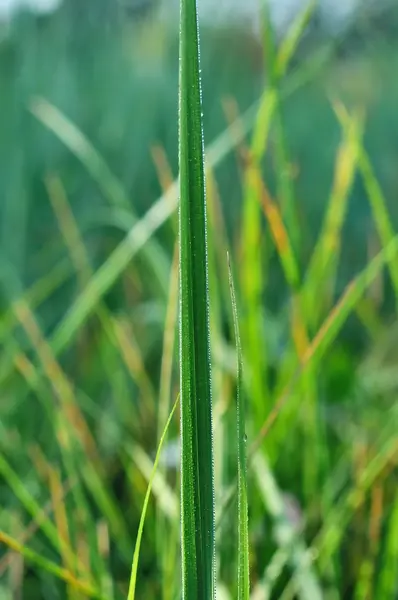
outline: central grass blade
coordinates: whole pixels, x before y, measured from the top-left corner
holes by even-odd
[[[180,0],[180,72],[179,121],[180,197],[179,224],[180,270],[180,346],[181,424],[181,456],[182,576],[183,598],[189,600],[211,600],[215,595],[214,559],[215,551],[212,416],[208,300],[208,283],[204,165],[199,56],[199,43],[196,0]]]

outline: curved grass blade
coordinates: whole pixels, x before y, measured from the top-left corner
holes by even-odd
[[[188,600],[212,600],[215,596],[215,566],[214,498],[211,381],[210,359],[206,214],[203,139],[199,58],[199,38],[196,0],[180,0],[180,65],[179,96],[179,151],[180,173],[179,239],[180,259],[180,370],[181,408],[181,444],[182,590],[183,598]]]
[[[141,514],[134,552],[133,558],[131,575],[128,596],[128,600],[134,600],[137,576],[139,555],[140,551],[142,537],[146,514],[153,483],[160,457],[162,448],[167,432],[175,411],[179,398],[177,398],[172,409],[160,439],[155,459],[151,476],[148,485]]]
[[[237,437],[238,459],[238,600],[249,600],[250,594],[249,549],[248,514],[247,473],[246,441],[245,424],[245,400],[243,396],[243,362],[238,319],[236,298],[234,285],[230,261],[228,256],[229,281],[234,324],[234,329],[237,359]]]

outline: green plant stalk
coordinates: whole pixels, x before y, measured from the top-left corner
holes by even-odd
[[[197,11],[195,0],[180,0],[180,65],[179,96],[179,152],[180,174],[179,239],[180,259],[180,382],[181,404],[181,502],[182,590],[183,598],[189,600],[210,600],[215,597],[214,558],[215,554],[213,454],[211,383],[209,329],[208,286],[204,162]]]

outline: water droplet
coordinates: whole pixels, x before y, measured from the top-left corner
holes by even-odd
[[[243,437],[244,442],[248,442],[247,441],[248,437],[247,439],[247,434],[245,433]]]

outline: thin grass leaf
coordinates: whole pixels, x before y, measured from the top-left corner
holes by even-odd
[[[248,515],[247,469],[246,445],[245,418],[245,400],[243,396],[243,362],[235,291],[230,260],[228,254],[228,261],[229,279],[235,338],[237,361],[237,437],[238,459],[238,600],[248,600],[250,596],[249,550]]]
[[[172,389],[174,358],[174,348],[177,342],[176,337],[176,327],[178,315],[178,302],[179,282],[178,271],[179,267],[178,260],[178,242],[176,242],[173,254],[172,268],[170,276],[169,293],[165,318],[160,374],[157,416],[157,439],[159,443],[165,423],[170,409]],[[166,492],[166,486],[162,486],[162,492],[159,485],[159,504],[156,509],[156,542],[157,552],[160,557],[162,589],[161,595],[164,600],[171,600],[176,583],[179,579],[176,575],[175,564],[180,551],[179,544],[179,518],[175,519],[171,524],[166,521],[166,515],[160,503],[161,499],[168,496]],[[165,471],[166,467],[162,462],[158,469],[158,473],[165,483],[166,476]],[[179,499],[175,503],[176,516],[179,516]]]
[[[163,445],[165,439],[179,399],[177,398],[172,409],[167,421],[160,439],[153,467],[151,475],[148,484],[140,519],[137,535],[133,558],[131,574],[128,595],[128,600],[135,600],[136,579],[137,581],[138,564],[142,537],[145,521],[147,509],[154,479],[159,462]]]
[[[29,562],[43,570],[66,582],[72,587],[88,598],[92,598],[96,600],[109,600],[89,583],[84,582],[76,578],[72,573],[49,560],[39,554],[16,540],[4,532],[0,530],[0,545],[4,545],[14,552],[16,552],[24,557]]]
[[[180,278],[180,382],[181,404],[181,435],[182,587],[183,598],[187,600],[210,600],[215,597],[215,564],[213,448],[209,321],[208,281],[204,163],[197,7],[195,0],[180,0],[180,47],[179,126],[180,197],[179,220]]]
[[[171,488],[166,476],[161,469],[164,456],[160,455],[159,462],[156,470],[153,474],[154,462],[148,454],[144,451],[142,447],[137,444],[132,444],[127,450],[129,461],[135,463],[139,471],[148,482],[151,481],[151,488],[153,496],[156,498],[159,511],[165,519],[172,523],[177,523],[179,515],[179,500],[173,488]],[[161,440],[163,436],[163,432],[161,432]]]

